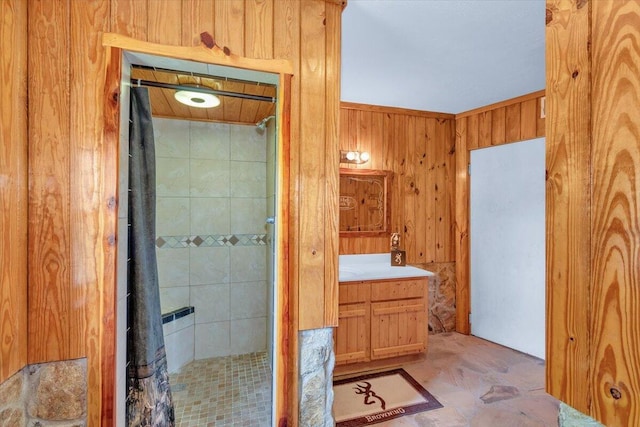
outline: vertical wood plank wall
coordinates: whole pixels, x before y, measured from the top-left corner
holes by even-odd
[[[334,200],[337,204],[340,40],[342,3],[334,0],[250,0],[238,1],[206,0],[148,0],[33,1],[2,3],[4,19],[6,7],[14,7],[23,21],[16,21],[16,41],[2,40],[2,62],[13,60],[3,74],[25,78],[16,49],[28,41],[29,81],[29,240],[29,284],[28,363],[84,357],[88,357],[89,385],[88,425],[99,425],[102,401],[111,397],[101,394],[102,333],[113,325],[104,324],[101,311],[104,291],[115,286],[113,272],[114,254],[110,249],[113,239],[115,189],[106,184],[116,173],[109,158],[114,148],[102,146],[104,106],[101,102],[105,69],[105,52],[100,43],[100,33],[106,31],[169,45],[198,46],[200,32],[211,32],[219,45],[228,47],[235,54],[249,57],[291,59],[293,66],[291,117],[291,249],[290,270],[294,296],[301,295],[289,312],[295,330],[330,326],[336,324],[337,290],[337,215]],[[25,104],[18,93],[11,98],[12,107],[2,111],[3,150],[6,150],[5,123],[17,123],[9,131],[14,137],[27,122],[21,115]],[[5,294],[5,264],[1,299],[25,307],[20,295]],[[7,362],[2,358],[2,374],[23,362]],[[4,115],[6,110],[17,115],[15,122]],[[25,173],[16,159],[15,174]],[[8,200],[19,202],[20,190]],[[26,10],[28,6],[28,40],[26,34]],[[14,245],[11,249],[17,258],[20,252]],[[26,349],[17,336],[15,345]],[[20,84],[13,84],[12,90],[20,91]],[[14,229],[17,245],[21,240]]]
[[[470,260],[469,231],[469,182],[468,167],[471,150],[542,137],[545,135],[545,119],[541,117],[541,108],[545,91],[539,91],[456,115],[456,124],[455,149],[456,153],[455,176],[455,200],[454,243],[456,266],[456,330],[461,333],[470,334],[469,314],[470,310],[470,287],[469,264]]]
[[[550,119],[547,123],[546,154],[547,179],[546,190],[546,230],[547,331],[546,383],[547,391],[584,413],[589,413],[590,385],[587,379],[590,353],[589,334],[590,228],[590,137],[590,59],[588,50],[589,38],[589,7],[578,8],[573,0],[546,4],[553,17],[546,26],[547,46],[547,99],[546,104]]]
[[[640,425],[640,296],[640,2],[593,1],[591,25],[592,83],[592,138],[591,165],[593,173],[591,202],[593,207],[591,215],[591,314],[590,318],[592,360],[591,360],[592,415],[608,426]]]
[[[593,358],[591,362],[591,388],[594,392],[592,414],[607,425],[640,425],[640,333],[637,327],[640,322],[640,1],[623,3],[610,1],[606,2],[592,2],[592,68],[592,139],[591,164],[593,173],[591,229],[592,240],[591,267],[591,342]]]
[[[27,4],[21,0],[8,0],[0,2],[0,15],[2,19],[2,28],[0,32],[0,71],[2,75],[0,82],[0,156],[0,235],[2,239],[0,246],[0,384],[24,367],[27,362],[27,205],[28,198],[27,165],[27,113],[26,109],[27,85]]]
[[[454,135],[455,125],[454,115],[342,102],[341,107],[340,149],[368,151],[372,159],[364,165],[340,165],[345,167],[389,170],[394,172],[393,183],[391,187],[391,231],[401,233],[401,247],[407,251],[407,263],[454,262],[453,226],[454,196],[455,140]],[[381,253],[390,251],[389,237],[348,237],[340,236],[340,254]]]
[[[608,426],[640,425],[640,338],[637,327],[640,320],[640,258],[640,97],[640,2],[547,0],[547,96],[551,120],[547,125],[547,166],[548,170],[547,199],[547,284],[549,339],[548,343],[547,388],[550,393]]]

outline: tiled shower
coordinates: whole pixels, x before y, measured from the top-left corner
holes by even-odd
[[[170,373],[175,372],[190,361],[215,357],[270,351],[271,299],[274,291],[270,287],[269,236],[265,221],[274,205],[274,185],[267,185],[267,169],[273,166],[276,151],[267,147],[267,140],[274,130],[259,133],[254,126],[153,118],[156,149],[156,243],[161,303],[164,320],[165,343]]]

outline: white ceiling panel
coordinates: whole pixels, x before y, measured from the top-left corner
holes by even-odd
[[[342,101],[399,107],[430,111],[458,113],[543,89],[545,84],[545,0],[350,0],[343,14],[342,41]]]

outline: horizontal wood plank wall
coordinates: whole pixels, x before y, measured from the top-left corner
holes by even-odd
[[[625,426],[640,425],[640,310],[640,2],[610,1],[591,1],[591,42],[592,138],[591,161],[592,176],[591,255],[591,314],[590,318],[591,346],[591,415],[607,426]]]
[[[590,98],[589,7],[578,7],[574,1],[549,1],[546,8],[553,13],[546,25],[547,48],[546,56],[547,88],[547,107],[550,119],[547,123],[546,152],[547,181],[546,188],[546,245],[547,319],[546,388],[548,392],[584,413],[590,413],[589,367],[590,355],[589,331],[590,231],[590,161],[591,141],[590,118],[591,113]]]
[[[31,185],[29,200],[29,327],[28,358],[30,363],[81,357],[88,357],[89,381],[88,425],[99,425],[101,411],[100,370],[102,354],[99,341],[106,328],[101,317],[102,299],[105,289],[115,287],[114,278],[104,271],[115,261],[106,241],[114,237],[108,233],[116,214],[110,207],[112,188],[103,181],[113,179],[108,156],[109,148],[101,145],[103,106],[94,101],[102,98],[100,83],[105,81],[105,50],[100,46],[99,33],[105,31],[169,45],[197,46],[201,32],[210,32],[219,45],[228,47],[232,53],[249,57],[289,59],[294,65],[291,113],[291,280],[301,303],[294,301],[290,315],[294,331],[334,325],[337,315],[337,273],[336,210],[326,208],[337,195],[338,167],[338,123],[340,28],[342,4],[333,1],[257,0],[234,1],[194,0],[172,1],[96,0],[90,3],[59,0],[44,2],[28,0],[29,98],[29,161]]]
[[[401,247],[407,251],[407,263],[449,262],[454,260],[453,222],[455,183],[454,177],[455,133],[454,115],[342,102],[341,107],[340,149],[368,151],[372,159],[364,165],[340,165],[345,167],[389,170],[394,172],[393,183],[391,187],[391,217],[392,231],[401,233]],[[389,237],[340,237],[340,254],[381,253],[390,251]]]
[[[540,115],[545,91],[539,91],[455,115],[456,134],[455,148],[456,154],[455,177],[455,211],[454,228],[456,272],[456,330],[461,333],[470,334],[469,314],[470,310],[469,239],[469,184],[468,167],[471,150],[537,138],[545,136],[545,119]]]
[[[0,16],[2,16],[2,31],[0,31],[0,68],[4,77],[0,80],[0,92],[3,96],[0,100],[0,233],[2,240],[0,247],[0,384],[25,366],[27,362],[27,191],[27,71],[27,4],[21,0],[0,1]]]

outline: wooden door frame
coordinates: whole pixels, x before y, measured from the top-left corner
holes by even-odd
[[[292,416],[289,398],[298,395],[289,388],[297,383],[297,363],[292,359],[296,353],[292,343],[297,343],[296,328],[290,327],[290,307],[295,307],[295,302],[289,299],[295,296],[295,292],[290,292],[289,265],[290,167],[291,83],[293,68],[291,61],[279,59],[258,59],[246,58],[226,53],[216,45],[210,48],[203,45],[194,47],[169,46],[146,42],[112,33],[105,33],[102,38],[106,56],[105,67],[103,140],[106,164],[110,166],[108,176],[102,177],[105,188],[111,190],[110,194],[118,194],[120,129],[120,85],[123,53],[132,52],[269,73],[278,74],[277,135],[277,190],[276,223],[278,234],[276,257],[278,263],[276,288],[277,296],[274,313],[275,324],[273,340],[276,345],[275,358],[275,375],[273,379],[275,420],[278,424]],[[117,322],[117,249],[105,255],[105,265],[109,266],[104,288],[102,305],[103,319],[100,344],[102,349],[100,367],[102,380],[101,387],[101,425],[115,425],[116,388]],[[105,220],[116,237],[118,217],[117,200],[110,202],[109,216]]]

